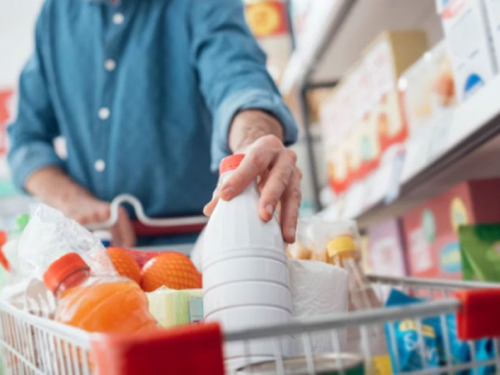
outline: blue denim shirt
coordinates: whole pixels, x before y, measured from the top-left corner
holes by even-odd
[[[265,56],[245,25],[242,0],[122,0],[116,4],[106,1],[72,0],[46,0],[36,25],[36,47],[20,78],[18,117],[9,128],[11,144],[9,159],[15,183],[22,188],[27,178],[37,169],[50,165],[61,165],[71,177],[101,199],[109,201],[121,193],[133,194],[141,200],[148,216],[165,217],[199,214],[210,198],[217,181],[216,169],[221,158],[230,153],[227,136],[232,119],[238,111],[249,108],[262,109],[279,119],[284,128],[286,144],[296,140],[297,129],[293,119],[266,70]],[[54,151],[53,140],[61,134],[67,140],[68,160],[61,160]]]

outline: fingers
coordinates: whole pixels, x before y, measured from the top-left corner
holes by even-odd
[[[240,165],[222,187],[220,197],[224,200],[230,200],[243,191],[250,183],[253,180],[266,171],[273,163],[276,159],[278,155],[284,148],[282,142],[276,136],[266,136],[261,138],[252,145]]]
[[[71,210],[65,214],[82,225],[93,224],[97,223],[104,222],[109,219],[110,215],[110,205],[106,202],[95,201],[87,203],[88,204],[83,203],[83,207],[78,207],[74,210]]]
[[[295,169],[297,157],[294,151],[288,149],[284,149],[279,155],[273,167],[269,173],[267,180],[261,191],[261,197],[259,201],[259,214],[262,220],[266,221],[270,221],[282,196],[289,185],[290,184],[292,175]]]
[[[219,185],[214,192],[212,198],[212,200],[207,204],[205,206],[203,210],[204,215],[208,216],[209,217],[211,216],[219,200],[219,189],[220,191]]]
[[[119,210],[118,220],[116,224],[111,228],[112,240],[112,245],[115,246],[128,248],[130,247],[134,247],[136,243],[136,239],[133,227],[127,212],[122,206]]]
[[[284,239],[287,243],[291,243],[295,242],[297,224],[299,208],[300,208],[301,198],[300,182],[302,177],[300,170],[295,167],[292,174],[290,181],[282,197],[281,205],[282,205],[280,214],[281,216],[281,226]]]

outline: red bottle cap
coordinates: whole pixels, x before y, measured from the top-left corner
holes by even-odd
[[[54,292],[65,279],[72,274],[79,270],[90,270],[90,268],[81,257],[81,256],[76,253],[69,253],[64,255],[52,263],[45,272],[43,276],[43,280],[48,289]]]
[[[234,170],[238,167],[245,156],[244,154],[234,154],[223,159],[220,165],[219,174],[221,175],[227,172]]]

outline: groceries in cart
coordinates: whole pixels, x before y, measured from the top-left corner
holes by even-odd
[[[451,365],[468,363],[474,360],[474,354],[477,361],[484,361],[495,357],[493,341],[489,339],[478,340],[473,342],[460,341],[457,332],[457,325],[455,315],[447,314],[442,316],[426,317],[420,320],[406,319],[391,323],[386,323],[385,327],[388,347],[391,356],[392,368],[402,372],[409,372],[439,367],[447,364],[447,358],[451,359]],[[396,289],[392,289],[386,303],[386,307],[399,306],[405,306],[424,303],[426,301],[419,298],[412,297]],[[495,366],[478,367],[479,375],[496,374]],[[475,373],[469,370],[464,370],[457,373],[464,375]]]

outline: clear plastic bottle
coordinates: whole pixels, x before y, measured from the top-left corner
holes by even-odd
[[[57,301],[55,319],[60,322],[91,332],[124,333],[151,331],[159,328],[156,321],[149,312],[147,297],[136,282],[129,279],[117,276],[91,276],[89,265],[76,253],[68,253],[59,258],[51,264],[44,274],[44,283],[53,293]]]
[[[328,249],[329,262],[339,266],[347,270],[349,274],[349,303],[351,311],[364,310],[382,307],[382,304],[368,280],[361,266],[361,254],[356,245],[352,236],[348,235],[342,235],[329,242]]]
[[[219,321],[225,330],[243,329],[285,323],[290,320],[292,307],[288,268],[284,242],[279,224],[275,218],[266,223],[259,217],[258,210],[259,192],[257,186],[257,181],[253,181],[243,192],[230,201],[219,201],[205,230],[202,254],[204,305],[205,321]],[[250,354],[250,361],[267,360],[274,358],[274,348],[271,340],[255,340],[246,348],[241,343],[233,343],[226,345],[225,351],[228,367],[245,364],[245,353]],[[222,160],[220,171],[222,184],[229,179],[244,157],[243,155],[234,155]],[[293,351],[293,341],[290,336],[282,340],[282,353],[289,356]]]

